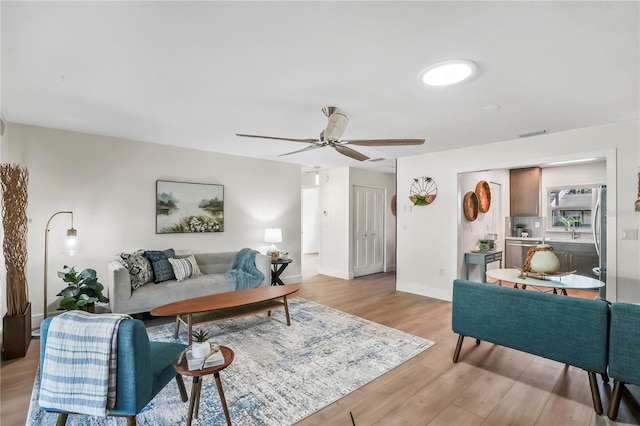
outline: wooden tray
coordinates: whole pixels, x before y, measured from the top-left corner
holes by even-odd
[[[491,193],[489,184],[483,180],[478,182],[475,189],[475,193],[478,198],[478,206],[479,212],[484,213],[488,212],[490,208],[491,202]]]
[[[478,198],[474,191],[470,191],[465,194],[463,201],[463,210],[465,218],[469,221],[475,221],[477,217],[478,213]]]
[[[572,270],[574,271],[560,271],[553,273],[549,274],[543,273],[539,273],[528,271],[530,272],[521,272],[521,278],[525,278],[527,277],[544,280],[547,277],[560,277],[569,275],[573,274],[577,272],[577,270]]]

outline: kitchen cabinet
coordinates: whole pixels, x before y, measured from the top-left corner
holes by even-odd
[[[561,242],[547,242],[553,249],[560,262],[559,271],[565,272],[576,270],[575,274],[595,278],[592,269],[599,264],[599,257],[595,249],[595,244],[586,242],[566,241]],[[534,239],[519,239],[507,238],[505,246],[505,268],[521,268],[525,263],[529,249],[542,243],[542,240]]]
[[[510,169],[510,216],[540,216],[541,175],[541,167],[530,167],[532,168]]]
[[[599,257],[595,249],[595,245],[591,244],[564,242],[559,243],[555,242],[550,243],[553,248],[556,255],[560,261],[560,271],[571,271],[576,270],[575,274],[595,278],[592,269],[599,265]]]
[[[525,264],[529,249],[542,243],[542,240],[528,239],[521,240],[511,239],[507,239],[505,246],[505,268],[520,268]]]

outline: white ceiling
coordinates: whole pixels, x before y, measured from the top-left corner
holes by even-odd
[[[306,147],[301,143],[239,138],[235,132],[299,138],[316,138],[327,122],[320,108],[335,105],[351,118],[343,138],[426,138],[425,145],[406,147],[353,147],[373,158],[387,159],[517,138],[515,134],[544,128],[554,132],[640,117],[639,2],[479,2],[20,2],[2,1],[1,110],[7,121],[297,163],[305,169],[350,166],[375,167],[392,172],[394,160],[361,163],[343,156],[329,147],[284,157],[277,155]],[[477,63],[479,72],[472,80],[452,87],[426,88],[418,83],[419,72],[433,63],[452,58],[467,58]],[[485,110],[489,105],[500,105],[497,111]]]

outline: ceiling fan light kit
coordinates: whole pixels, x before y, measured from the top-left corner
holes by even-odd
[[[310,143],[311,145],[302,149],[279,155],[282,156],[294,154],[329,146],[333,148],[341,154],[359,161],[364,161],[370,158],[346,145],[369,146],[390,146],[413,145],[420,145],[424,143],[425,139],[369,139],[347,140],[341,139],[349,120],[347,116],[341,112],[336,107],[330,106],[322,108],[322,111],[328,119],[327,127],[320,133],[319,139],[301,139],[237,133],[236,136],[297,142]]]

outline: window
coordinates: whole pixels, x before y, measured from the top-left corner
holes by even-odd
[[[596,195],[595,186],[579,186],[548,188],[547,192],[548,218],[547,222],[549,229],[556,230],[567,229],[574,226],[577,230],[590,230],[592,222],[592,209],[596,200]]]

